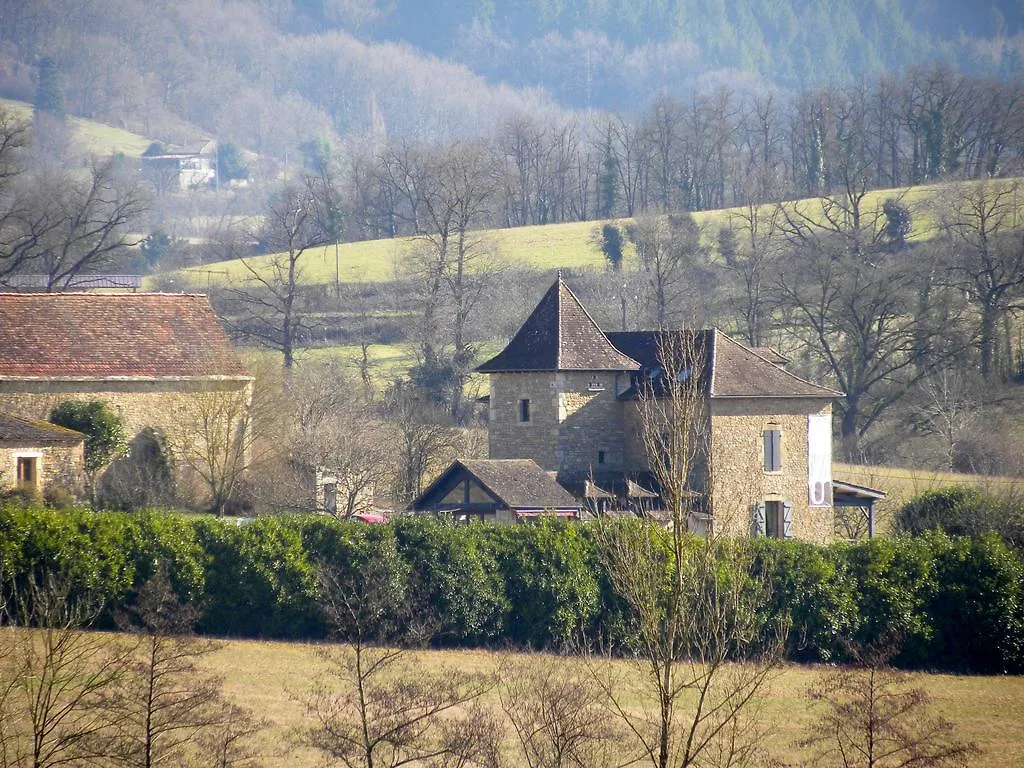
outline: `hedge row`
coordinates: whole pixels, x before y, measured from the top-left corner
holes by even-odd
[[[403,600],[429,613],[437,644],[563,647],[583,637],[620,647],[629,634],[629,619],[600,562],[592,531],[588,526],[552,523],[515,527],[461,526],[425,518],[401,519],[380,527],[346,523],[323,517],[263,517],[246,524],[166,513],[124,513],[38,509],[9,505],[0,508],[0,564],[8,578],[62,569],[78,588],[103,596],[112,610],[126,602],[161,562],[166,563],[176,592],[200,608],[200,632],[226,636],[308,639],[322,638],[328,629],[318,603],[316,566],[319,562],[393,581]],[[1024,562],[997,537],[953,538],[938,533],[922,536],[819,547],[798,541],[749,540],[751,571],[769,580],[772,598],[768,612],[789,612],[793,622],[788,655],[799,662],[842,659],[847,641],[869,643],[894,630],[904,639],[899,662],[910,666],[984,672],[1024,672]]]

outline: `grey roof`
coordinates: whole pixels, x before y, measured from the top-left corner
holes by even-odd
[[[0,443],[13,444],[26,447],[54,445],[72,445],[84,441],[86,436],[82,433],[43,421],[32,421],[6,414],[0,414]]]
[[[611,332],[606,335],[619,350],[640,362],[646,375],[665,366],[660,358],[663,339],[678,339],[678,348],[686,355],[695,355],[700,359],[684,362],[689,368],[698,370],[701,377],[701,388],[713,398],[742,397],[805,397],[831,399],[841,396],[839,392],[810,382],[783,369],[775,361],[775,357],[766,357],[734,340],[717,328],[694,331],[661,331]],[[632,386],[620,395],[623,400],[636,397],[640,381],[634,381]],[[657,393],[657,378],[653,382]]]
[[[497,355],[477,368],[478,372],[545,371],[566,371],[570,370],[597,371],[601,370],[616,371],[638,370],[639,366],[636,360],[616,349],[572,292],[559,276],[506,347]]]
[[[454,462],[409,506],[413,509],[426,509],[432,506],[433,497],[446,494],[450,486],[459,481],[467,474],[508,509],[580,509],[580,503],[548,473],[530,459],[508,459],[498,460],[468,459]]]
[[[762,357],[715,328],[713,334],[710,393],[712,397],[803,397],[832,399],[843,396],[840,392],[811,382],[787,371],[770,360]]]

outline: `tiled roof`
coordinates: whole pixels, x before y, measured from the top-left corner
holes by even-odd
[[[109,294],[69,293],[65,294],[0,294],[0,378],[52,378],[135,377],[150,378],[208,376],[240,377],[248,375],[205,296],[188,294]]]
[[[749,349],[715,328],[713,332],[711,397],[807,397],[829,399],[840,397],[841,392],[815,384],[791,373]]]
[[[0,414],[0,443],[12,443],[26,447],[62,444],[74,444],[84,441],[86,436],[79,432],[46,422],[27,420],[7,414]]]
[[[679,347],[684,353],[692,351],[701,357],[698,365],[689,364],[691,368],[698,368],[702,377],[701,386],[712,398],[733,397],[809,397],[829,399],[841,396],[837,391],[810,382],[787,371],[776,364],[775,357],[769,359],[744,346],[716,328],[697,331],[672,331],[667,333],[678,334],[680,341]],[[618,349],[641,363],[646,374],[664,366],[659,354],[659,342],[666,332],[650,331],[634,332],[611,332],[606,335]],[[628,399],[636,396],[638,381],[619,397]],[[657,377],[652,382],[657,393]]]
[[[496,356],[478,367],[478,371],[485,373],[515,371],[562,371],[575,370],[592,371],[605,370],[616,371],[635,370],[639,367],[637,362],[613,346],[566,284],[559,277],[551,287],[506,347]]]
[[[466,460],[459,462],[488,489],[502,500],[510,509],[533,508],[551,509],[558,508],[578,508],[580,503],[549,474],[533,461],[528,459],[505,459],[501,460]]]
[[[451,487],[460,482],[468,475],[509,509],[579,509],[580,505],[570,493],[557,483],[555,479],[532,460],[526,459],[509,459],[505,460],[464,460],[454,462],[410,505],[410,509],[426,509],[450,491]]]

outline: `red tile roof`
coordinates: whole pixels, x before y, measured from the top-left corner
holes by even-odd
[[[105,294],[69,293],[65,294],[0,294],[0,378],[57,378],[130,377],[153,378],[209,376],[239,377],[248,375],[205,296],[189,294]]]

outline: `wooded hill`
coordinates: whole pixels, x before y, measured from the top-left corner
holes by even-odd
[[[172,143],[212,135],[261,153],[286,157],[302,140],[323,135],[336,140],[369,134],[418,139],[477,133],[511,114],[557,114],[586,107],[637,114],[661,92],[684,99],[696,88],[720,83],[739,90],[768,87],[790,89],[899,72],[909,65],[943,62],[957,71],[1008,78],[1021,74],[1021,14],[1014,3],[904,2],[821,3],[798,0],[765,3],[752,0],[680,0],[672,2],[529,1],[428,3],[363,0],[260,0],[149,2],[140,0],[3,0],[0,4],[0,95],[31,101],[45,60],[55,65],[70,114],[104,120]]]

